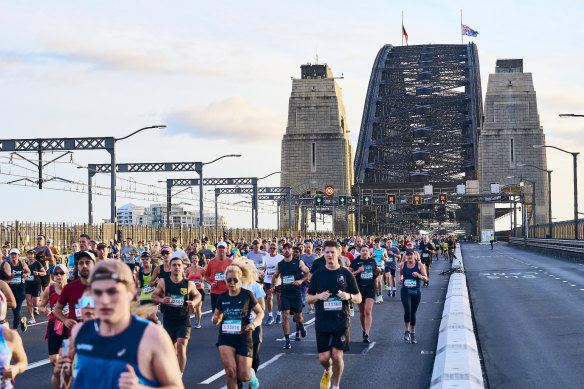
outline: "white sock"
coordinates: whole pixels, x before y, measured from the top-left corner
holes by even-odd
[[[273,317],[273,316],[272,312],[269,312],[268,316],[269,314],[269,317]]]
[[[281,311],[278,311],[278,315],[281,315]]]

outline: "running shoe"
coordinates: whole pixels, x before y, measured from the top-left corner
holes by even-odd
[[[315,312],[313,308],[309,308],[309,309],[307,313],[308,314],[314,314]]]
[[[415,333],[411,333],[410,336],[410,343],[413,344],[417,344],[417,341],[415,337]]]
[[[368,334],[364,334],[363,337],[363,343],[370,344],[368,343],[372,343],[371,342],[369,338],[369,335]]]
[[[303,338],[307,336],[307,332],[304,326],[305,325],[301,325],[300,330],[300,334],[302,338],[303,336]]]
[[[277,314],[277,315],[276,319],[275,324],[280,324],[281,322],[281,314]]]
[[[266,324],[267,325],[272,325],[274,323],[274,319],[273,316],[269,316],[267,321]]]
[[[300,335],[300,331],[296,331],[295,337],[294,339],[295,341],[299,341],[301,340]]]
[[[409,331],[405,331],[404,336],[404,341],[409,342],[410,340],[410,333]]]
[[[292,348],[289,340],[286,340],[285,342],[285,346],[284,344],[283,349],[290,349]]]
[[[28,320],[27,324],[29,325],[34,324],[36,324],[36,319],[35,321],[34,317],[32,317]]]
[[[200,323],[196,323],[194,326],[195,329],[199,329],[203,327],[201,325]]]
[[[395,298],[395,293],[396,293],[394,289],[392,292],[392,297]]]
[[[350,317],[354,317],[355,313],[354,309],[352,306],[350,309]]]
[[[39,308],[38,307],[34,307],[34,314],[35,316],[39,316],[40,315],[39,310]]]
[[[388,290],[388,288],[387,284],[384,284],[384,290]]]
[[[392,291],[390,290],[388,290],[387,295],[388,297],[392,297],[391,296]]]
[[[252,377],[250,381],[249,382],[249,388],[252,389],[258,389],[259,387],[259,382],[256,375],[254,370],[252,368]]]
[[[324,371],[320,382],[320,389],[329,389],[330,387],[331,382],[332,372],[330,372]]]
[[[379,296],[378,295],[379,303],[383,303],[384,302],[383,297],[381,294]]]
[[[21,317],[20,322],[20,327],[22,332],[25,332],[27,329],[27,322],[26,317]]]

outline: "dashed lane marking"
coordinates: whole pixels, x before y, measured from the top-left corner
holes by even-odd
[[[277,354],[269,360],[265,362],[258,367],[258,371],[268,366],[276,361],[285,354],[284,353],[281,353]],[[224,375],[225,375],[224,369],[214,375],[203,381],[199,384],[209,384],[213,382]]]
[[[49,359],[45,359],[40,361],[39,361],[28,364],[27,369],[28,370],[45,365],[50,363],[50,361]]]

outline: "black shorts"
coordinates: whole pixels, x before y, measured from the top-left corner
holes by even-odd
[[[190,339],[191,327],[190,322],[190,318],[188,323],[180,323],[172,322],[168,323],[165,321],[163,321],[163,327],[168,333],[174,343],[176,343],[177,339],[180,338]]]
[[[361,294],[362,298],[362,302],[365,303],[365,299],[369,298],[374,299],[375,299],[375,287],[372,283],[371,285],[363,286],[359,285],[359,290]]]
[[[205,293],[204,288],[198,289],[197,287],[197,290],[201,296],[201,301],[202,303],[205,299]]]
[[[33,282],[25,282],[25,294],[30,295],[33,297],[40,297],[41,287],[41,283]]]
[[[55,322],[49,321],[48,326],[48,351],[49,355],[59,354],[59,351],[62,345],[62,341],[67,338],[67,327],[63,326],[63,330],[61,336],[54,332],[54,328]]]
[[[44,276],[39,276],[39,279],[40,277],[42,287],[46,288],[47,287],[50,285],[51,278],[50,274],[48,274]]]
[[[350,335],[350,326],[345,329],[341,330],[337,332],[322,332],[317,330],[316,333],[317,350],[319,354],[320,353],[331,351],[333,347],[339,350],[345,351],[349,351]]]
[[[393,268],[386,268],[386,273],[390,273],[391,275],[391,276],[395,277],[396,268],[395,270],[395,268],[391,269]]]
[[[266,292],[270,289],[271,289],[272,285],[271,287],[271,283],[265,283],[264,281],[263,285],[265,293]]]
[[[431,258],[423,258],[421,262],[423,263],[421,264],[423,264],[429,268],[431,267],[432,263],[432,262]]]
[[[302,297],[300,294],[299,296],[280,294],[280,307],[282,312],[288,310],[292,313],[302,313]]]
[[[224,335],[220,333],[216,345],[217,347],[222,346],[227,346],[235,348],[236,355],[240,355],[246,357],[252,358],[253,354],[253,341],[249,336],[245,335],[240,335],[230,336]]]
[[[256,327],[252,333],[252,338],[253,344],[257,344],[262,342],[262,327],[261,325],[257,327]]]

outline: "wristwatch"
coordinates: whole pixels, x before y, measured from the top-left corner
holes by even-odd
[[[349,301],[351,301],[353,297],[353,295],[351,294],[349,294],[350,298]]]

